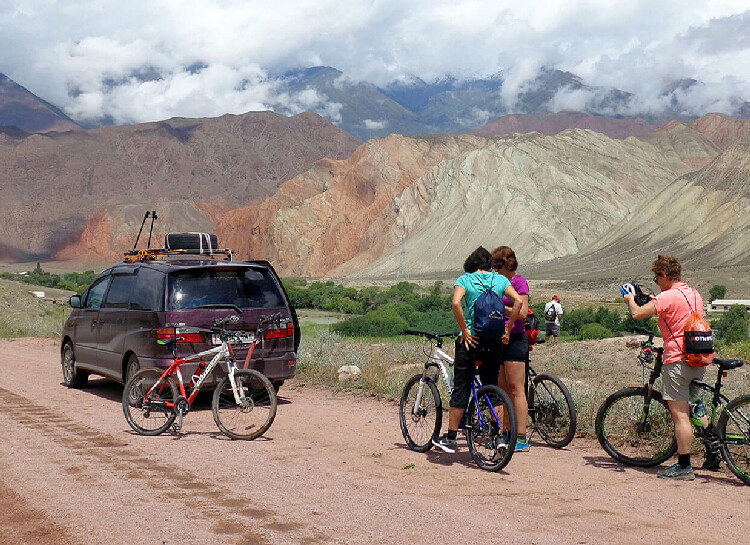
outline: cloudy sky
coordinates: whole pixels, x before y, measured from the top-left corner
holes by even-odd
[[[643,108],[658,108],[664,82],[680,78],[694,78],[706,83],[690,90],[683,99],[698,112],[727,109],[732,96],[750,100],[750,11],[747,0],[618,1],[614,0],[542,1],[510,2],[503,0],[369,0],[275,0],[271,1],[209,0],[0,0],[0,71],[79,120],[94,120],[107,115],[117,122],[147,121],[174,116],[206,116],[282,107],[295,111],[325,108],[325,98],[312,93],[290,96],[284,93],[275,78],[283,70],[319,65],[335,66],[352,78],[381,84],[414,75],[429,80],[447,74],[470,78],[503,72],[505,97],[510,105],[521,86],[545,66],[574,72],[590,85],[612,86],[638,94]],[[586,98],[564,93],[554,99],[557,108],[573,107]]]

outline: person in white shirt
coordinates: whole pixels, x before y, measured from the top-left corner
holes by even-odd
[[[547,302],[544,310],[546,326],[546,342],[552,342],[560,337],[560,326],[563,313],[563,309],[558,295],[554,295],[551,301]]]

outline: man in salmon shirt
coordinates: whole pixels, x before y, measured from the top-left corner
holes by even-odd
[[[659,470],[657,474],[660,478],[680,480],[694,480],[695,476],[690,459],[690,453],[693,435],[689,409],[689,401],[691,394],[691,380],[703,378],[705,368],[692,367],[685,363],[684,328],[691,312],[696,311],[703,315],[703,301],[698,291],[681,281],[681,265],[675,257],[659,255],[652,265],[654,280],[662,292],[641,307],[635,303],[633,293],[623,294],[633,319],[639,320],[646,319],[651,316],[658,316],[658,326],[662,335],[664,348],[662,377],[663,389],[663,398],[667,403],[674,423],[678,449],[678,463]],[[713,469],[716,460],[712,459],[712,454],[708,453],[703,469]]]

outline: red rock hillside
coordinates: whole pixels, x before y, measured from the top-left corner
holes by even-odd
[[[177,118],[159,122],[44,135],[0,134],[0,215],[3,219],[3,243],[7,245],[6,255],[16,252],[40,256],[52,255],[87,258],[92,248],[99,254],[116,255],[122,248],[109,248],[109,239],[99,241],[96,235],[102,233],[102,209],[116,223],[125,217],[118,217],[117,210],[125,205],[137,205],[140,217],[146,209],[166,210],[173,203],[188,201],[224,210],[243,206],[273,194],[281,183],[308,169],[324,157],[341,158],[349,156],[361,142],[318,115],[309,112],[288,118],[271,112],[252,112],[241,115],[227,115],[217,118],[195,119]],[[124,238],[131,239],[137,231],[137,226]],[[98,213],[93,223],[87,228],[88,219]]]

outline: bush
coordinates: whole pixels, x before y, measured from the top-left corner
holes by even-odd
[[[24,275],[6,272],[0,274],[0,278],[21,282],[34,285],[71,291],[81,295],[85,290],[94,280],[99,275],[91,269],[82,273],[69,273],[61,275],[54,274],[43,270],[38,262],[36,268],[29,273]]]
[[[598,323],[587,323],[582,326],[580,330],[580,337],[585,340],[594,339],[602,339],[612,337],[612,331],[602,325]]]
[[[589,324],[598,324],[610,331],[620,331],[621,323],[620,315],[617,311],[608,309],[600,306],[599,308],[589,307],[566,311],[563,315],[561,331],[567,333],[574,335],[581,335],[581,331],[584,325]],[[541,315],[543,318],[543,311]]]
[[[393,336],[402,334],[403,330],[409,327],[408,317],[414,320],[420,315],[414,308],[403,303],[394,303],[383,305],[377,309],[369,312],[363,316],[354,317],[337,323],[332,326],[332,330],[338,334],[350,336]]]
[[[709,296],[709,303],[717,299],[723,299],[726,294],[726,286],[722,285],[715,285],[710,289]]]
[[[620,327],[620,331],[624,333],[632,333],[639,332],[640,329],[646,329],[658,335],[660,334],[655,318],[651,317],[645,320],[637,320],[633,319],[629,312],[626,312],[626,316],[621,322]]]
[[[742,305],[734,305],[718,319],[712,322],[712,329],[715,329],[715,337],[728,343],[736,343],[748,339],[748,325],[750,321],[746,308]]]

